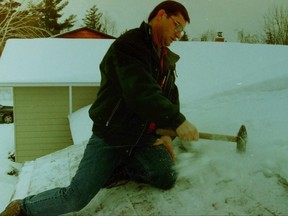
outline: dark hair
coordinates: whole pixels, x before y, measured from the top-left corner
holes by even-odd
[[[156,6],[150,14],[148,20],[149,23],[157,14],[159,10],[164,9],[168,16],[174,15],[178,15],[180,13],[184,18],[186,22],[190,23],[190,18],[187,9],[181,4],[175,1],[171,0],[166,0]]]

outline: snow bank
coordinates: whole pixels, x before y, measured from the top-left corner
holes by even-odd
[[[195,42],[190,43],[180,42],[172,45],[171,49],[180,54],[181,58],[177,64],[178,84],[180,84],[182,101],[186,103],[207,96],[233,89],[237,89],[260,82],[272,79],[281,78],[284,76],[288,76],[287,70],[288,66],[288,46],[259,45],[255,44],[218,43],[213,42],[209,43]]]
[[[180,90],[182,97],[182,110],[190,121],[196,125],[200,131],[205,132],[236,135],[242,123],[247,126],[248,135],[247,152],[243,155],[236,154],[236,144],[234,143],[200,140],[194,143],[181,143],[189,150],[185,152],[178,151],[178,163],[177,168],[180,174],[180,179],[190,182],[194,188],[192,194],[188,192],[183,192],[183,200],[187,201],[187,205],[193,203],[186,213],[193,212],[193,215],[203,214],[207,215],[224,214],[241,215],[248,214],[255,215],[260,214],[269,215],[286,214],[288,210],[286,203],[288,180],[287,162],[288,146],[287,130],[288,120],[287,112],[288,108],[288,75],[287,71],[288,65],[288,46],[282,46],[222,44],[208,44],[199,49],[203,45],[195,43],[182,49],[196,50],[189,57],[191,65],[187,64],[188,60],[185,55],[178,67]]]
[[[13,169],[13,164],[11,160],[8,160],[8,156],[14,153],[15,146],[14,145],[14,124],[0,124],[0,165],[1,163],[0,170],[0,175],[5,174]],[[12,89],[7,87],[0,87],[0,104],[3,105],[13,105],[12,93]]]
[[[92,105],[88,105],[74,112],[68,116],[69,120],[69,123],[73,141],[74,144],[81,144],[88,141],[92,134],[92,127],[93,123],[88,114],[89,109],[91,106]]]
[[[11,161],[8,157],[14,153],[14,124],[0,124],[0,165],[1,163],[0,170],[0,188],[1,192],[0,203],[0,211],[6,207],[13,195],[15,191],[15,186],[18,181],[18,177],[16,176],[7,175],[7,173],[17,172],[18,173],[21,169],[21,164],[15,163]],[[4,87],[0,87],[0,104],[3,105],[9,105],[7,106],[13,105],[13,99],[12,88]]]

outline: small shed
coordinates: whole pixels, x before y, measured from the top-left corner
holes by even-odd
[[[81,39],[62,39],[55,38],[51,39],[9,39],[0,60],[0,87],[13,87],[14,119],[15,141],[15,153],[17,162],[22,162],[35,159],[73,144],[69,124],[68,115],[82,107],[91,104],[96,98],[100,82],[100,77],[99,64],[113,40],[105,39],[101,40]]]
[[[53,37],[58,38],[82,38],[99,39],[115,39],[115,37],[101,32],[95,30],[87,27],[84,27],[77,29],[67,32],[59,34]]]

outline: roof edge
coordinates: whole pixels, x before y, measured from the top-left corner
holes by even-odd
[[[8,83],[1,83],[0,81],[0,87],[57,87],[80,86],[86,87],[91,86],[100,86],[100,82],[82,83],[12,83],[14,82]]]

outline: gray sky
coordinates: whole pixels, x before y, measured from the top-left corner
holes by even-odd
[[[190,38],[200,37],[200,35],[208,30],[223,31],[223,35],[227,41],[236,41],[238,31],[243,30],[248,33],[261,33],[263,20],[263,16],[269,9],[275,5],[283,5],[288,7],[288,0],[179,0],[187,9],[190,15],[191,21],[190,25],[187,25],[186,30]],[[80,24],[83,24],[82,19],[85,15],[87,10],[91,8],[94,4],[107,16],[116,23],[117,35],[127,29],[138,27],[143,20],[147,20],[149,13],[158,3],[162,2],[162,0],[69,0],[69,4],[65,10],[65,14],[76,14]]]

